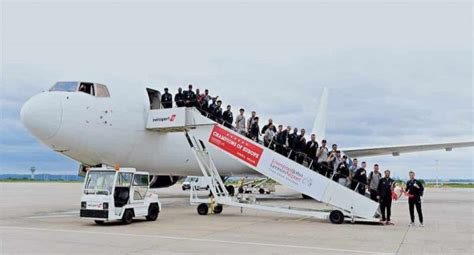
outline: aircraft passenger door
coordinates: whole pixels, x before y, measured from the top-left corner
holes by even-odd
[[[149,100],[151,110],[157,109],[161,109],[162,108],[161,101],[161,93],[157,90],[146,88]]]
[[[131,201],[132,203],[143,202],[147,193],[148,189],[149,176],[145,174],[135,174],[133,178],[132,187],[132,196]]]

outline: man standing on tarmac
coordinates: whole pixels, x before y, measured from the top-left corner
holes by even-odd
[[[390,169],[389,171],[388,169],[384,171],[384,178],[380,179],[378,185],[377,189],[379,202],[380,204],[380,208],[382,216],[381,223],[383,223],[387,225],[392,225],[391,220],[390,222],[391,212],[392,194],[395,183],[395,181],[394,180],[390,178]]]
[[[374,170],[369,174],[368,183],[370,193],[370,197],[372,200],[377,202],[378,201],[377,196],[377,190],[379,183],[379,181],[382,177],[380,172],[379,171],[379,166],[378,164],[374,164]]]
[[[421,196],[423,196],[424,188],[421,182],[416,179],[415,178],[415,174],[412,170],[411,172],[410,170],[409,175],[410,180],[407,181],[405,191],[408,192],[408,199],[410,216],[411,222],[408,226],[415,226],[415,222],[414,207],[416,207],[417,212],[420,223],[420,227],[423,227],[423,217],[421,203]]]
[[[163,106],[163,108],[172,108],[172,95],[168,92],[168,88],[164,88],[165,93],[161,96],[161,102]]]

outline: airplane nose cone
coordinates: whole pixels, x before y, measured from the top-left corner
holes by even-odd
[[[21,110],[21,120],[25,127],[35,136],[41,140],[46,140],[54,137],[59,130],[61,124],[62,112],[62,107],[59,99],[48,93],[42,93],[31,98],[24,104]]]

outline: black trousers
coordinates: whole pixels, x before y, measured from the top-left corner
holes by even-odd
[[[321,175],[326,176],[327,176],[328,168],[327,162],[319,162],[321,163],[317,163],[317,170]]]
[[[276,147],[276,152],[284,156],[287,156],[287,153],[285,148],[283,148],[285,147],[279,144],[277,144]]]
[[[357,180],[353,179],[351,183],[351,189],[352,189],[359,193],[363,195],[365,195],[365,184],[361,183],[359,185],[359,182]]]
[[[375,190],[370,189],[370,199],[374,201],[378,202],[377,195],[377,191]]]
[[[290,159],[294,161],[296,161],[297,156],[297,152],[295,150],[291,150],[290,148],[289,157]]]
[[[421,199],[419,198],[410,198],[408,199],[409,205],[409,209],[411,222],[413,222],[415,221],[414,208],[415,206],[417,211],[420,223],[423,223],[423,217],[421,203]]]
[[[319,160],[315,157],[316,158],[311,158],[309,157],[307,158],[308,162],[308,168],[311,164],[311,169],[314,170],[318,169],[317,168],[317,160]]]
[[[390,221],[391,214],[391,210],[392,198],[390,197],[382,198],[381,196],[380,201],[380,206],[382,217],[382,221]]]
[[[305,155],[301,153],[297,153],[296,156],[296,162],[300,164],[303,164],[305,156],[303,156]]]

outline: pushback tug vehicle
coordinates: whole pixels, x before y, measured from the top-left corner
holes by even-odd
[[[155,221],[158,217],[161,207],[157,194],[151,192],[149,184],[150,180],[149,173],[145,172],[138,172],[133,168],[115,168],[101,167],[99,168],[90,168],[85,177],[81,199],[80,217],[92,219],[98,224],[103,224],[109,221],[121,221],[125,224],[130,224],[137,217],[144,217],[149,221]]]

